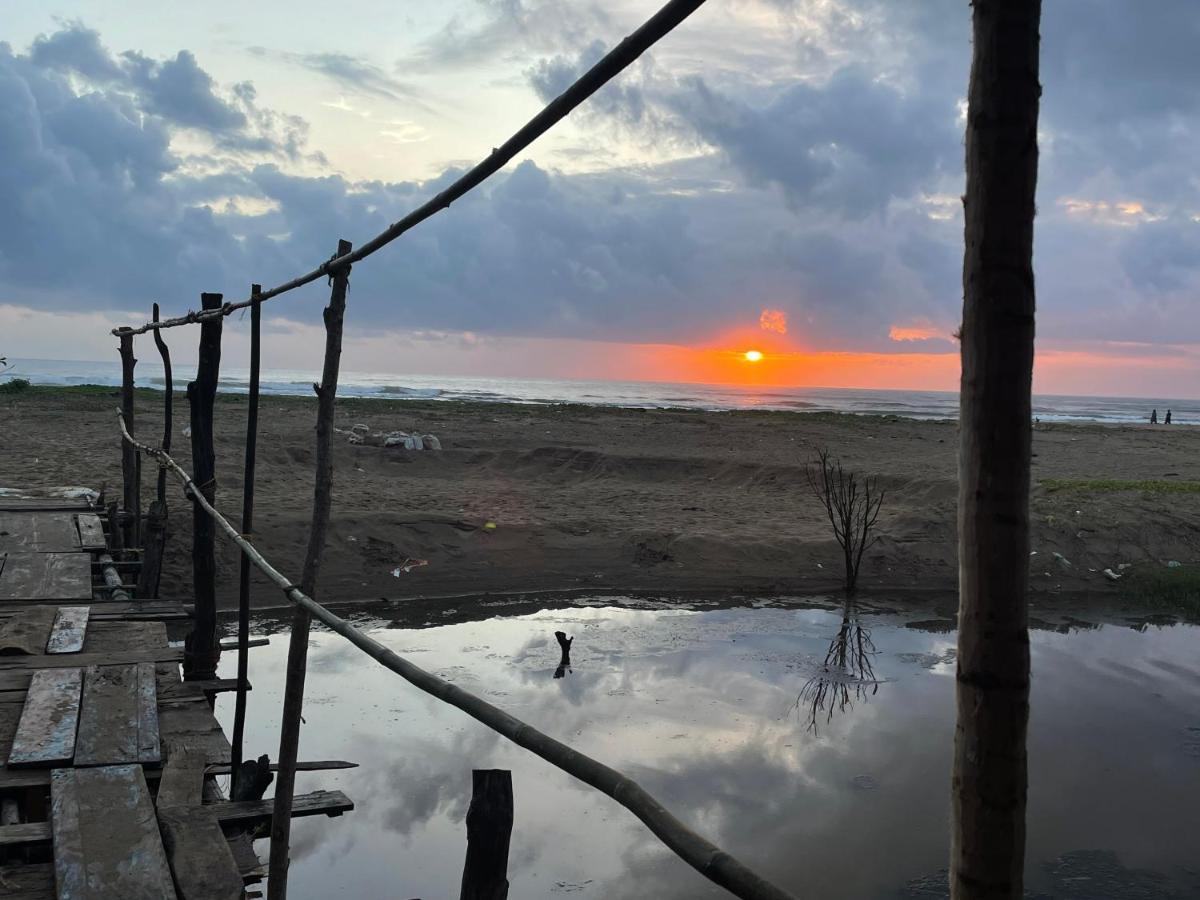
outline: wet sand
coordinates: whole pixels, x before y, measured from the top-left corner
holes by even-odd
[[[850,468],[877,476],[887,493],[878,527],[881,538],[865,555],[860,583],[867,594],[949,594],[955,590],[956,424],[891,418],[772,412],[715,413],[347,399],[339,404],[337,427],[434,433],[444,449],[430,452],[349,444],[346,435],[335,435],[335,500],[330,538],[318,594],[326,602],[546,591],[748,594],[813,594],[838,589],[841,557],[821,508],[807,487],[803,466],[826,446]],[[1200,505],[1186,483],[1200,481],[1200,429],[1183,426],[1042,425],[1035,431],[1032,582],[1034,596],[1115,601],[1124,587],[1103,577],[1103,568],[1200,561]],[[120,493],[119,447],[112,389],[38,389],[0,398],[0,486],[34,488],[76,484]],[[281,571],[300,577],[311,506],[315,403],[305,398],[266,397],[261,406],[255,542]],[[222,394],[217,403],[218,504],[235,522],[240,512],[246,398]],[[189,595],[191,512],[177,484],[171,484],[171,533],[162,594]],[[139,391],[137,433],[154,441],[161,435],[161,393]],[[226,606],[236,598],[237,549],[218,541],[220,600]],[[190,468],[186,400],[176,396],[175,456]],[[278,593],[258,580],[255,604],[278,605]],[[1065,485],[1108,479],[1151,483],[1133,491],[1109,484]],[[143,499],[152,495],[155,469],[145,466]],[[427,563],[392,575],[408,559]]]

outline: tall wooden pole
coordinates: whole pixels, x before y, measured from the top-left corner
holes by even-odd
[[[193,500],[193,570],[195,611],[194,628],[187,640],[184,666],[186,678],[198,680],[215,678],[219,647],[216,636],[215,565],[215,527],[211,518]],[[202,322],[200,336],[196,379],[187,385],[190,410],[191,445],[193,461],[193,477],[198,489],[211,504],[215,498],[215,455],[213,441],[213,413],[220,365],[223,318],[218,317]],[[203,310],[216,309],[222,305],[222,294],[204,293],[201,297]]]
[[[174,396],[172,367],[169,349],[163,338],[161,328],[153,331],[156,348],[160,355],[164,371],[164,411],[163,434],[161,445],[163,451],[169,453],[171,449],[173,426],[173,402]],[[157,484],[157,498],[164,506],[164,513],[166,509],[166,485],[167,473],[165,469],[160,467]],[[159,304],[154,303],[152,309],[153,322],[158,322],[160,314]]]
[[[124,542],[126,546],[140,547],[140,455],[127,443],[123,441],[122,450],[123,508],[125,517],[123,522]],[[124,331],[119,336],[122,371],[121,408],[130,433],[136,434],[134,423],[134,371],[137,361],[134,356],[133,331]]]
[[[957,668],[957,722],[953,770],[953,829],[950,879],[952,896],[960,900],[1015,900],[1022,896],[1027,775],[1026,739],[1029,687],[1027,608],[1031,442],[1031,384],[1034,353],[1035,295],[1032,258],[1038,150],[1040,0],[973,0],[973,48],[966,130],[965,250],[959,467],[959,524],[960,605]]]
[[[511,772],[507,770],[473,770],[472,795],[466,818],[468,844],[459,900],[507,900],[509,885],[507,878],[507,868],[514,813],[513,794]]]
[[[241,527],[243,536],[252,541],[258,409],[260,386],[260,352],[261,286],[255,283],[252,287],[250,365],[244,472],[243,506]],[[240,560],[239,591],[237,691],[236,695],[232,745],[232,776],[231,793],[236,794],[243,755],[243,743],[248,675],[248,647],[251,562],[243,553]]]
[[[343,320],[350,269],[348,265],[332,274],[331,299],[323,315],[327,336],[321,385],[313,385],[318,398],[316,433],[316,471],[312,521],[302,579],[302,591],[311,598],[315,594],[331,509],[333,473],[331,438],[341,351]],[[293,617],[286,676],[277,778],[270,844],[268,900],[285,900],[287,889],[291,812],[306,669],[310,616],[304,607],[297,605]],[[351,253],[352,244],[340,239],[336,256]]]

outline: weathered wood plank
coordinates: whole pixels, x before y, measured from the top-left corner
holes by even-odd
[[[73,513],[67,512],[39,511],[30,510],[21,512],[0,511],[0,548],[9,551],[56,552],[71,552],[80,550],[80,538]]]
[[[57,511],[87,511],[93,508],[86,499],[79,498],[0,495],[0,510],[9,511],[27,511],[34,510]]]
[[[197,805],[190,807],[158,807],[158,820],[169,863],[181,900],[240,900],[243,896],[243,879],[231,849],[211,809]]]
[[[164,686],[161,680],[158,687],[158,694],[160,702],[174,700],[204,700],[211,694],[230,692],[237,690],[237,679],[214,679],[201,681],[178,682]],[[249,686],[247,690],[253,689]]]
[[[90,554],[61,552],[23,552],[9,551],[0,575],[0,601],[91,600],[92,594]]]
[[[81,769],[57,769],[52,772],[51,789],[52,827],[58,897],[62,900],[158,900],[176,896],[147,785],[140,766],[124,765]]]
[[[230,743],[205,699],[164,702],[159,705],[159,725],[162,741],[168,745],[179,743],[204,752],[207,764],[229,764],[231,755]]]
[[[32,676],[26,700],[8,758],[8,766],[33,765],[48,765],[70,761],[74,756],[83,671],[77,668],[38,669]]]
[[[74,759],[77,766],[115,765],[129,763],[151,763],[160,761],[159,730],[153,664],[144,662],[139,664],[88,667],[85,676]]]
[[[49,863],[32,863],[0,866],[0,884],[3,888],[5,900],[55,900],[54,877],[53,866]]]
[[[49,823],[41,822],[4,825],[0,827],[0,848],[27,845],[49,843],[51,839],[51,833]]]
[[[229,801],[207,805],[214,811],[222,825],[234,825],[242,827],[270,821],[274,814],[274,798],[254,801]],[[335,817],[354,809],[354,804],[342,791],[315,791],[314,792],[294,795],[291,813],[293,818],[320,815]]]
[[[154,600],[116,601],[98,601],[91,604],[90,621],[101,621],[126,620],[130,621],[145,620],[160,621],[186,619],[189,614],[186,606],[178,601]],[[5,621],[28,610],[42,608],[42,604],[0,603],[0,621]]]
[[[107,549],[107,541],[101,519],[93,513],[82,513],[75,516],[80,542],[80,547],[84,550],[90,551]]]
[[[196,806],[201,804],[206,762],[205,755],[202,750],[174,743],[169,746],[168,760],[163,770],[155,805],[160,809],[172,806]]]
[[[183,657],[183,648],[161,647],[148,647],[140,649],[118,650],[92,653],[86,650],[69,658],[72,664],[81,667],[92,665],[123,664],[143,662],[180,662]],[[61,667],[64,660],[61,656],[49,655],[48,656],[10,657],[0,657],[0,686],[9,683],[3,676],[8,673],[16,673],[23,669],[41,669]]]
[[[83,650],[91,607],[79,606],[77,607],[59,607],[45,648],[46,654],[56,654],[77,653]]]
[[[23,614],[9,619],[0,626],[0,655],[43,655],[46,651],[47,643],[55,620],[56,610],[53,606],[28,608]]]
[[[166,647],[168,642],[166,625],[162,622],[146,621],[131,622],[123,621],[110,621],[96,624],[88,628],[85,642],[84,651],[91,653],[107,653],[119,651]]]
[[[320,771],[357,768],[360,764],[342,760],[315,760],[311,761],[297,761],[296,766],[296,771]],[[206,768],[206,775],[227,775],[231,773],[231,765],[211,765]],[[273,772],[278,770],[278,764],[270,764],[269,769]]]

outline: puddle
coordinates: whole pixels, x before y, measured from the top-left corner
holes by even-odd
[[[370,627],[376,640],[631,776],[702,833],[796,894],[826,898],[942,897],[948,846],[949,779],[954,723],[954,632],[928,610],[903,613],[764,605],[702,610],[617,608],[593,597],[587,606],[425,628]],[[523,898],[686,898],[727,896],[673,857],[622,807],[408,685],[333,634],[312,633],[301,759],[353,759],[361,769],[297,774],[298,790],[341,788],[356,802],[356,811],[337,819],[297,820],[293,829],[292,898],[456,897],[465,851],[465,819],[473,768],[512,769],[516,812],[509,867],[510,895]],[[1195,812],[1200,801],[1200,627],[1089,622],[1034,631],[1027,878],[1031,896],[1182,898],[1200,894],[1200,839]],[[287,636],[252,651],[246,754],[275,753]],[[217,712],[231,733],[233,696],[221,695]],[[556,630],[572,638],[569,666],[563,666]],[[220,675],[233,677],[236,657],[227,653]]]

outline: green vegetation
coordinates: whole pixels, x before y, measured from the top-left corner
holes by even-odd
[[[1121,583],[1122,593],[1126,599],[1145,607],[1179,611],[1192,616],[1200,616],[1200,565],[1183,565],[1175,567],[1151,565],[1137,565],[1125,573]]]
[[[0,381],[0,394],[8,395],[21,393],[30,389],[31,383],[27,379],[19,378],[14,378],[8,380]]]
[[[1161,479],[1135,480],[1103,479],[1052,479],[1043,479],[1039,482],[1047,491],[1075,491],[1097,493],[1108,493],[1130,491],[1137,491],[1149,493],[1200,493],[1200,482],[1186,481],[1176,481]]]

